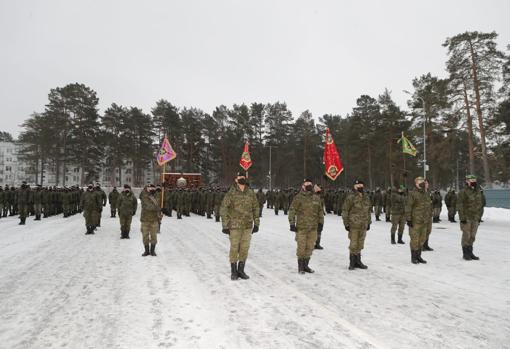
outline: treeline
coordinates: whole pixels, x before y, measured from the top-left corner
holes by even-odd
[[[72,84],[50,90],[45,110],[34,114],[23,123],[19,141],[25,145],[23,156],[33,164],[32,169],[37,174],[50,165],[58,174],[65,166],[76,165],[82,168],[82,184],[98,178],[99,170],[103,166],[115,173],[128,162],[132,163],[135,185],[143,185],[142,171],[154,162],[160,142],[166,133],[178,156],[169,166],[171,171],[201,172],[209,183],[228,184],[237,170],[244,140],[248,140],[254,165],[249,172],[251,182],[258,186],[268,187],[270,165],[272,186],[277,187],[294,186],[306,176],[324,184],[322,157],[325,129],[329,127],[341,154],[345,171],[332,186],[350,186],[355,177],[364,179],[371,187],[410,184],[411,178],[422,173],[423,141],[423,120],[426,119],[427,162],[430,168],[428,175],[434,187],[455,186],[457,175],[461,178],[467,173],[477,173],[489,186],[493,181],[508,182],[510,178],[510,57],[496,47],[497,33],[466,32],[446,39],[448,78],[443,79],[427,74],[414,78],[408,106],[411,112],[406,112],[394,102],[388,89],[377,96],[361,95],[350,113],[343,115],[328,114],[315,118],[308,110],[294,116],[284,102],[220,105],[210,113],[191,107],[178,107],[166,100],[157,101],[149,114],[139,108],[113,104],[103,113],[99,113],[97,92],[82,84]],[[416,158],[404,155],[397,141],[403,131],[419,151]]]

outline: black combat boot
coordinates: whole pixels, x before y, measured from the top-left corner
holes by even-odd
[[[395,234],[393,232],[391,235],[391,244],[396,244],[395,238]]]
[[[350,270],[354,270],[357,266],[356,262],[357,258],[356,255],[352,254],[350,254],[350,263],[348,269]]]
[[[144,257],[150,255],[149,249],[149,245],[147,244],[148,245],[144,245],[145,250],[143,254],[142,253],[142,257]]]
[[[231,263],[231,280],[237,280],[239,276],[238,275],[237,267],[237,263]]]
[[[416,257],[419,263],[425,264],[428,262],[426,261],[425,260],[421,258],[421,252],[423,251],[419,250],[417,251],[416,252],[416,256],[418,257]]]
[[[207,215],[207,219],[212,219],[212,215],[208,213]]]
[[[304,259],[300,258],[298,258],[298,273],[301,274],[305,274],[304,267]]]
[[[376,221],[380,221],[380,219],[378,215],[376,215]]]
[[[322,250],[323,248],[320,244],[321,238],[319,238],[321,237],[317,238],[314,248],[315,249]]]
[[[362,263],[361,258],[361,254],[358,254],[356,257],[357,266],[361,269],[367,269],[368,267]]]
[[[390,216],[386,216],[386,222],[391,222]]]
[[[220,216],[216,216],[215,219],[216,222],[220,222]]]
[[[95,234],[94,233],[93,228],[94,227],[89,225],[85,227],[87,228],[86,236],[87,235]]]
[[[27,218],[24,217],[20,218],[19,226],[20,225],[25,225],[25,221],[26,219]]]
[[[125,235],[126,233],[125,237],[126,239],[130,239],[129,232],[130,234],[130,230],[128,227],[125,231]]]
[[[417,254],[416,251],[412,250],[411,251],[411,262],[414,264],[418,264],[419,262],[417,258]]]
[[[422,250],[423,251],[434,251],[428,244],[428,240],[430,239],[427,239],[424,244]]]
[[[121,231],[120,238],[121,239],[125,239],[125,232],[123,228],[121,228],[120,231]]]
[[[469,247],[467,246],[462,246],[463,254],[463,259],[468,261],[471,260],[472,260],[471,255],[469,252]]]
[[[245,262],[241,261],[238,262],[238,267],[237,271],[239,278],[245,280],[249,279],[249,276],[244,272]]]
[[[150,248],[150,252],[151,256],[157,256],[157,254],[155,252],[156,243],[152,243]]]
[[[397,243],[400,244],[405,244],[403,240],[402,241],[403,234],[398,234],[398,239]]]
[[[473,246],[470,246],[468,247],[470,256],[472,260],[479,260],[480,258],[474,255],[473,252]]]
[[[303,264],[303,270],[307,273],[314,273],[315,271],[313,269],[309,268],[309,264],[310,258],[305,258]]]
[[[177,219],[182,219],[182,215],[179,213],[177,213]]]

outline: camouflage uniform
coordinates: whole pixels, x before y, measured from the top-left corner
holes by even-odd
[[[390,196],[390,200],[387,208],[390,212],[391,216],[391,221],[392,225],[391,230],[391,243],[395,245],[395,233],[398,228],[398,244],[403,244],[404,243],[402,239],[405,226],[405,197],[403,192],[393,192]]]
[[[136,214],[138,202],[134,194],[129,190],[124,190],[119,194],[117,199],[116,206],[118,210],[121,233],[121,239],[129,239],[130,228],[131,228],[132,217]]]
[[[21,184],[23,185],[17,190],[17,202],[19,211],[20,225],[24,225],[28,214],[30,202],[30,187],[25,184]]]
[[[95,225],[98,221],[97,217],[99,213],[102,206],[101,198],[94,189],[89,189],[83,193],[81,199],[81,207],[83,207],[83,214],[85,218],[85,222],[87,231],[86,234],[94,234]]]
[[[112,192],[110,192],[108,196],[108,200],[110,205],[111,212],[111,216],[113,219],[116,215],[117,209],[117,202],[119,197],[119,193],[116,188],[113,188]]]
[[[42,204],[43,194],[42,190],[40,186],[39,185],[33,193],[33,200],[34,208],[35,220],[41,220]]]
[[[297,244],[298,271],[303,274],[305,271],[314,272],[308,266],[317,238],[317,232],[322,230],[324,222],[324,212],[319,195],[315,195],[312,191],[301,191],[293,200],[289,210],[288,219],[292,230],[296,232],[295,237]]]
[[[472,251],[483,210],[483,203],[482,194],[477,187],[470,187],[468,186],[460,191],[457,198],[457,205],[459,216],[460,226],[462,233],[462,238],[461,243],[463,251],[464,259],[469,260],[478,259],[478,257],[473,258]]]
[[[377,190],[374,195],[373,198],[373,204],[375,213],[376,221],[379,221],[382,210],[383,202],[383,196],[380,190]]]
[[[232,270],[232,274],[239,272],[244,271],[244,265],[248,256],[252,233],[257,230],[260,223],[259,212],[259,205],[255,193],[247,185],[242,192],[237,184],[234,184],[225,196],[220,209],[221,221],[222,219],[223,232],[229,234],[230,244],[230,249],[229,258]],[[238,261],[240,265],[236,265]]]
[[[262,190],[263,189],[259,189],[259,190],[256,195],[259,205],[259,212],[261,218],[262,216],[262,212],[264,204],[266,201],[266,196]]]
[[[421,261],[426,262],[420,258],[421,256],[422,247],[427,239],[427,234],[432,217],[432,202],[428,193],[424,188],[416,188],[408,194],[405,209],[406,220],[411,228],[409,232],[411,241],[410,244],[412,258],[412,262],[415,264]]]
[[[5,195],[2,187],[0,187],[0,218],[2,218],[4,214],[5,200]]]
[[[141,223],[141,230],[143,237],[143,242],[145,249],[143,256],[151,255],[155,256],[155,247],[157,243],[157,234],[160,228],[160,214],[161,210],[156,191],[153,195],[145,190],[140,194],[141,206],[141,215],[140,219]]]
[[[456,222],[455,219],[456,210],[457,202],[457,197],[454,190],[451,190],[446,194],[445,199],[445,203],[447,207],[448,213],[448,218],[450,222]]]
[[[439,191],[435,191],[432,195],[433,215],[433,222],[438,223],[436,222],[440,222],[440,216],[442,204],[442,197]]]
[[[351,265],[356,265],[361,268],[361,256],[360,254],[363,249],[367,230],[369,230],[371,222],[371,216],[370,212],[372,204],[368,194],[355,191],[348,195],[344,202],[342,209],[342,217],[345,228],[348,232],[348,236],[350,240],[350,244],[349,248],[350,252]]]

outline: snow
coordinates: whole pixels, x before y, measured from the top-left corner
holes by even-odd
[[[322,251],[315,251],[310,264],[317,272],[312,275],[297,275],[294,234],[288,230],[287,217],[264,209],[260,232],[254,235],[246,270],[252,279],[231,281],[228,257],[228,237],[221,233],[221,224],[196,216],[182,219],[164,217],[157,257],[141,257],[142,247],[138,216],[134,219],[130,240],[120,240],[118,219],[109,218],[109,208],[103,211],[102,226],[94,236],[84,236],[84,220],[79,214],[70,218],[52,217],[36,223],[29,217],[26,226],[18,226],[15,217],[0,218],[0,348],[329,348],[510,348],[510,234],[510,210],[487,208],[484,222],[480,227],[474,252],[482,259],[468,262],[462,260],[459,225],[447,222],[445,209],[442,213],[443,222],[435,224],[430,243],[436,251],[423,253],[427,265],[411,265],[407,230],[404,239],[407,245],[390,245],[389,240],[390,223],[374,222],[367,236],[363,259],[370,269],[348,271],[348,240],[339,216],[326,216]]]

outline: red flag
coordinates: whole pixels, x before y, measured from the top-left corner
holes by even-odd
[[[326,143],[325,145],[323,162],[325,166],[325,173],[327,177],[334,181],[340,174],[343,170],[343,166],[340,157],[333,139],[329,132],[329,127],[326,130]]]
[[[243,152],[240,161],[240,166],[246,171],[252,166],[252,162],[251,157],[249,151],[249,146],[247,141],[244,146]]]
[[[176,154],[168,140],[167,136],[166,135],[162,143],[160,150],[157,155],[157,161],[159,165],[159,166],[163,166],[166,162],[170,161],[176,158],[177,154]]]

